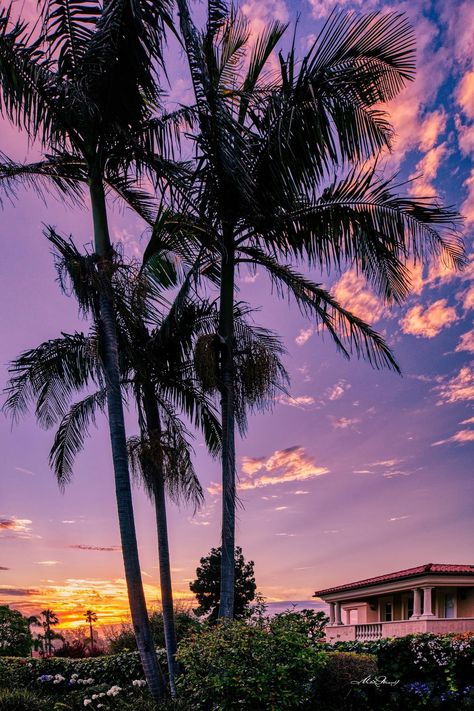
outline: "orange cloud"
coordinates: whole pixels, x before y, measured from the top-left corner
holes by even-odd
[[[363,276],[357,274],[354,270],[350,270],[343,275],[335,285],[333,290],[336,300],[344,307],[366,322],[374,323],[380,319],[384,313],[384,306],[380,299],[378,299],[368,287],[366,281]]]
[[[447,145],[445,141],[439,145],[428,150],[417,164],[414,171],[409,177],[413,181],[410,185],[410,194],[419,197],[429,197],[436,194],[436,190],[433,185],[433,181],[437,176],[438,170],[441,163],[448,153]]]
[[[439,334],[442,329],[449,326],[457,320],[457,315],[454,308],[447,305],[446,299],[441,299],[428,306],[425,310],[421,304],[419,304],[411,308],[399,322],[402,329],[403,333],[413,335],[417,337],[432,338]]]
[[[457,101],[465,115],[470,119],[474,119],[474,70],[465,72],[458,86],[456,93],[456,97]]]
[[[280,404],[304,409],[307,406],[313,405],[315,402],[314,397],[305,395],[293,397],[292,396],[282,395],[277,399]]]
[[[342,417],[340,418],[332,417],[330,418],[333,428],[338,429],[344,429],[352,427],[356,424],[360,422],[360,419],[356,418],[350,418]]]
[[[307,480],[328,473],[329,469],[316,465],[313,458],[307,454],[304,448],[299,446],[295,446],[282,450],[276,450],[269,458],[243,458],[242,463],[242,471],[244,475],[239,482],[239,489],[244,490],[259,488],[269,485],[283,484],[289,482]]]
[[[469,366],[464,366],[459,371],[457,375],[433,388],[439,393],[440,399],[437,403],[439,405],[446,403],[450,404],[458,402],[474,400],[474,374]]]

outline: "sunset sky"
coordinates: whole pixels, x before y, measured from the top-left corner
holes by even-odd
[[[413,271],[413,291],[403,308],[387,309],[356,274],[312,276],[329,287],[342,304],[370,322],[385,336],[395,352],[404,376],[372,370],[365,362],[345,361],[294,307],[272,295],[262,274],[241,273],[239,297],[261,308],[254,319],[280,333],[288,350],[286,364],[291,374],[291,395],[279,397],[272,413],[251,417],[247,439],[236,444],[240,484],[237,539],[246,557],[254,560],[258,589],[271,602],[309,601],[314,590],[428,562],[473,563],[473,542],[474,328],[474,2],[425,2],[395,3],[338,1],[345,8],[406,10],[417,30],[417,79],[388,107],[397,135],[393,154],[383,162],[387,174],[399,170],[402,179],[423,176],[408,187],[413,195],[439,194],[445,203],[454,205],[466,216],[466,247],[470,262],[463,274],[450,273],[437,263]],[[53,432],[40,430],[31,415],[15,426],[4,416],[0,416],[0,600],[28,613],[52,606],[65,626],[79,624],[85,609],[92,606],[102,624],[123,619],[127,610],[107,427],[101,419],[77,462],[73,483],[61,495],[47,463]],[[60,294],[49,249],[41,229],[45,222],[74,237],[79,245],[92,242],[89,211],[68,208],[52,196],[45,205],[34,193],[20,190],[14,206],[5,200],[1,217],[2,258],[0,262],[0,368],[2,387],[7,379],[7,363],[22,351],[65,331],[86,330],[88,325],[78,319],[76,303]],[[170,533],[174,587],[177,599],[190,600],[189,585],[200,557],[219,544],[220,510],[219,465],[207,456],[200,436],[195,437],[196,467],[207,493],[204,508],[193,517],[191,510],[170,506]],[[335,0],[250,0],[241,6],[256,32],[273,18],[292,22],[300,15],[298,41],[303,54]],[[158,573],[153,510],[141,490],[134,493],[143,576],[149,602],[158,601]],[[112,235],[130,255],[140,256],[148,233],[138,218],[111,205]],[[178,52],[173,52],[170,66],[172,106],[190,100],[189,80]],[[28,158],[26,141],[8,124],[1,125],[0,150],[19,161]],[[127,417],[128,434],[137,432],[132,410]],[[24,4],[26,16],[32,16],[36,0]]]

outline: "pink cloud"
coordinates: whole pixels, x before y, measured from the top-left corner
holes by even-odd
[[[440,399],[437,403],[439,405],[446,403],[450,404],[460,402],[474,400],[474,374],[470,366],[463,366],[456,375],[436,386],[434,390],[439,393]]]
[[[437,446],[450,443],[455,443],[462,444],[474,441],[474,430],[460,430],[450,437],[445,439],[434,442],[431,446]]]
[[[442,329],[451,325],[457,320],[457,315],[455,309],[447,305],[446,299],[441,299],[425,308],[420,304],[413,307],[403,316],[399,323],[400,323],[403,333],[413,335],[417,337],[432,338],[438,335]]]
[[[354,270],[350,270],[343,275],[335,285],[333,290],[336,300],[345,308],[352,312],[361,319],[370,323],[375,323],[384,315],[384,306],[380,299],[377,298],[369,288],[364,277],[358,274]]]
[[[461,337],[455,349],[455,352],[462,352],[466,351],[467,352],[474,353],[474,329],[471,330],[461,335]]]

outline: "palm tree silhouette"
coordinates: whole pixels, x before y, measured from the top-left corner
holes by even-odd
[[[170,0],[110,0],[105,3],[94,0],[42,0],[41,21],[31,30],[24,21],[12,21],[11,6],[0,9],[0,112],[13,123],[26,131],[31,141],[37,141],[47,157],[38,164],[20,172],[27,181],[34,175],[46,177],[73,198],[78,198],[80,191],[77,181],[82,181],[89,193],[97,259],[95,268],[103,283],[96,315],[102,342],[102,359],[113,460],[118,514],[126,581],[132,620],[146,678],[153,697],[158,701],[165,693],[164,679],[156,658],[146,606],[141,575],[132,502],[120,381],[119,358],[114,310],[107,289],[113,257],[109,232],[105,188],[112,186],[121,197],[146,211],[149,206],[129,184],[127,173],[131,162],[137,163],[140,152],[161,143],[162,124],[148,120],[160,101],[155,69],[162,61],[163,23],[169,23]],[[4,176],[7,182],[15,170],[10,164]]]
[[[97,622],[98,617],[96,613],[91,610],[87,610],[84,615],[86,621],[89,625],[90,635],[90,641],[91,653],[95,652],[94,651],[94,646],[93,627],[93,623]]]
[[[234,328],[235,276],[243,264],[267,274],[277,294],[292,297],[303,312],[327,330],[338,348],[347,358],[354,352],[376,367],[399,369],[392,354],[381,337],[356,315],[349,313],[327,291],[304,274],[308,268],[339,274],[351,266],[364,276],[387,303],[401,303],[409,292],[410,282],[407,259],[422,262],[435,253],[457,268],[463,264],[463,247],[457,231],[457,214],[432,198],[410,198],[394,178],[384,178],[377,172],[377,158],[391,145],[392,129],[382,105],[394,98],[414,74],[414,34],[404,14],[397,13],[357,15],[334,12],[302,60],[295,55],[295,40],[286,57],[280,52],[277,69],[269,60],[287,26],[273,21],[258,38],[252,38],[247,20],[221,0],[209,0],[205,31],[197,32],[186,0],[177,0],[181,31],[195,96],[194,125],[189,134],[197,149],[186,193],[174,191],[167,225],[161,221],[159,233],[182,234],[200,243],[207,259],[212,259],[220,271],[219,292],[220,393],[222,432],[222,556],[220,617],[233,616],[235,527],[235,425]],[[146,255],[154,254],[154,234]]]

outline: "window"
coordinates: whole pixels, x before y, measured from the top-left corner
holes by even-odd
[[[393,619],[393,602],[391,598],[389,599],[382,599],[380,606],[380,618],[382,622],[391,622]]]
[[[444,617],[450,619],[455,618],[455,597],[454,593],[446,593],[444,596]]]

